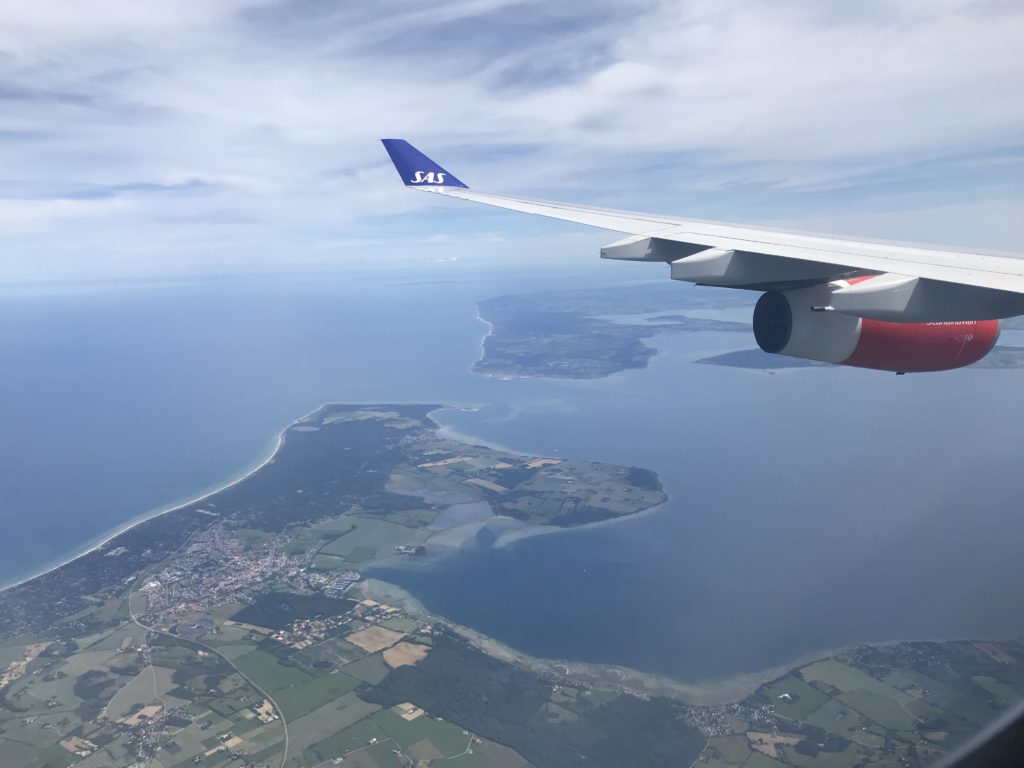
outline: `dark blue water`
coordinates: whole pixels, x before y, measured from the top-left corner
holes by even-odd
[[[1001,635],[1024,632],[1018,552],[1024,529],[1017,472],[1023,460],[1021,373],[989,370],[902,377],[852,370],[796,370],[777,375],[692,364],[693,359],[753,344],[744,334],[678,334],[656,340],[661,352],[648,368],[597,381],[493,380],[469,373],[483,330],[473,311],[476,299],[511,291],[562,287],[650,276],[649,270],[608,270],[603,263],[592,270],[473,270],[456,266],[403,275],[346,274],[42,292],[7,292],[0,303],[0,425],[0,517],[6,534],[0,542],[0,580],[9,581],[62,558],[141,513],[213,486],[259,460],[281,427],[324,401],[413,401],[481,405],[477,412],[446,411],[441,421],[461,432],[527,452],[585,457],[648,466],[661,473],[672,501],[653,513],[620,523],[536,537],[496,550],[467,549],[426,568],[394,567],[377,572],[409,589],[430,607],[532,654],[622,664],[690,679],[707,679],[774,666],[811,651],[864,640]]]

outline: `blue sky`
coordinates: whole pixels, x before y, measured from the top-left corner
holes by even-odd
[[[479,189],[634,209],[983,248],[1024,251],[1024,56],[1024,5],[1006,0],[869,0],[855,4],[792,0],[765,3],[724,0],[556,3],[515,0],[393,1],[367,3],[180,0],[174,3],[140,3],[133,0],[0,2],[0,281],[156,276],[228,271],[484,259],[566,260],[596,257],[596,246],[616,236],[436,199],[402,190],[377,139],[403,136]]]

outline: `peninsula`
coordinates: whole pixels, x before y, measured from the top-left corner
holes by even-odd
[[[657,474],[643,468],[541,456],[524,456],[445,438],[428,416],[435,405],[328,405],[293,424],[284,432],[276,453],[257,471],[217,493],[136,524],[91,552],[0,594],[0,763],[6,766],[126,765],[151,759],[164,766],[313,765],[343,757],[361,766],[390,766],[459,758],[468,765],[555,765],[585,759],[594,765],[614,765],[600,757],[597,741],[624,714],[623,727],[662,728],[685,711],[680,703],[591,693],[571,709],[579,723],[570,727],[535,710],[535,696],[559,699],[560,685],[484,655],[437,619],[411,613],[365,595],[360,587],[362,567],[385,558],[431,558],[498,520],[500,532],[574,526],[635,514],[666,500]],[[390,673],[420,665],[424,672],[450,680],[451,695],[441,700],[399,695],[401,680]],[[475,690],[486,679],[493,701],[521,708],[516,721],[483,705],[465,710],[464,687]],[[672,735],[672,753],[698,755],[704,740],[688,725]],[[643,762],[657,766],[656,750]]]
[[[390,558],[433,558],[465,541],[492,543],[510,529],[529,532],[633,515],[665,501],[658,475],[643,468],[506,452],[447,438],[430,419],[431,405],[327,405],[287,428],[276,453],[257,471],[217,493],[131,527],[82,557],[0,594],[0,764],[14,768],[52,768],[151,765],[167,768],[307,768],[338,763],[373,768],[432,765],[508,768],[578,765],[607,766],[812,767],[913,764],[950,750],[1024,693],[1024,644],[1017,642],[905,643],[855,648],[757,679],[698,687],[614,667],[528,658],[438,616],[362,573],[366,566]]]
[[[588,379],[604,377],[620,371],[643,368],[656,352],[642,341],[660,333],[705,331],[728,332],[750,332],[744,323],[691,317],[682,313],[687,309],[717,308],[742,305],[749,299],[710,291],[705,295],[685,291],[679,285],[659,284],[607,289],[587,289],[501,296],[477,303],[479,315],[492,329],[484,340],[482,358],[472,367],[475,372],[498,377],[546,377]]]

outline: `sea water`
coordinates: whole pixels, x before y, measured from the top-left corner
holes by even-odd
[[[374,574],[407,588],[430,608],[534,655],[620,664],[690,680],[714,679],[782,664],[808,652],[870,640],[1011,635],[1024,631],[1016,552],[1024,527],[1016,469],[1022,464],[1020,372],[981,370],[905,377],[839,368],[789,370],[775,374],[695,363],[701,358],[754,345],[743,333],[671,333],[650,340],[659,351],[647,368],[590,381],[492,378],[471,373],[486,327],[476,318],[475,301],[503,293],[615,284],[623,273],[444,266],[404,274],[353,272],[9,291],[0,303],[0,417],[1,581],[9,582],[61,561],[134,518],[222,483],[265,457],[280,429],[322,402],[426,402],[460,406],[437,413],[437,420],[456,433],[523,452],[636,464],[658,471],[670,496],[668,504],[632,519],[527,538],[499,548],[471,546],[421,567],[405,559],[375,567]]]

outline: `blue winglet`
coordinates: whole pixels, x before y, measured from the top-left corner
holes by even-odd
[[[420,186],[468,188],[469,187],[403,139],[381,139],[382,142],[405,185],[415,187]]]

